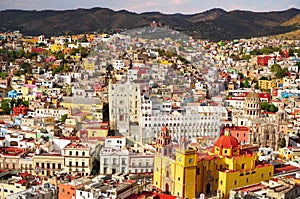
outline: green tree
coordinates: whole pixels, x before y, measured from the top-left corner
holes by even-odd
[[[0,78],[2,79],[6,79],[8,77],[8,73],[6,72],[0,72]]]
[[[249,86],[249,82],[248,77],[244,82],[244,88],[248,88]]]
[[[258,80],[268,80],[268,77],[264,76],[263,76]]]
[[[64,54],[60,51],[56,53],[54,54],[56,55],[54,55],[57,60],[61,60],[64,59]]]
[[[25,54],[24,50],[17,50],[15,54],[16,58],[21,58],[25,56]]]
[[[61,122],[65,122],[66,118],[67,120],[68,114],[65,114],[61,116],[60,120]]]
[[[15,101],[15,102],[14,106],[18,107],[19,106],[23,103],[23,100],[19,98]]]
[[[24,73],[31,74],[32,72],[32,68],[31,64],[27,63],[23,63],[22,65],[21,63],[21,67],[20,65],[21,69],[22,69],[26,72]]]
[[[29,101],[27,100],[23,101],[22,100],[22,104],[27,107],[29,107]]]
[[[267,111],[267,112],[270,111],[270,104],[267,102],[262,102],[261,105],[261,109]]]
[[[6,99],[5,99],[1,101],[1,105],[2,113],[5,114],[10,114],[11,110],[11,106],[10,101],[12,100]]]
[[[276,77],[276,78],[280,79],[285,76],[287,75],[288,71],[289,70],[285,67],[286,68],[281,68],[281,66],[275,63],[275,64],[272,65],[270,69],[270,70]]]
[[[286,139],[284,138],[282,138],[279,145],[280,145],[281,149],[282,148],[286,146]]]
[[[277,112],[278,111],[278,107],[277,107],[272,103],[270,106],[270,110],[269,108],[270,112]]]

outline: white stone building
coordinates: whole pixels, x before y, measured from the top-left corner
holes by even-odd
[[[224,107],[214,106],[185,106],[181,108],[173,111],[151,110],[152,114],[148,113],[141,116],[140,121],[141,135],[142,143],[148,143],[152,141],[156,138],[162,127],[165,126],[169,129],[172,136],[174,138],[178,141],[182,137],[184,133],[187,138],[191,140],[192,138],[202,136],[218,137],[220,132],[220,128],[222,124],[222,121],[228,120],[227,115],[228,117],[227,111]]]
[[[126,147],[121,148],[121,149],[118,147],[103,147],[100,151],[99,155],[100,165],[100,174],[113,174],[121,172],[128,172],[129,170],[128,162],[129,156],[129,152]]]

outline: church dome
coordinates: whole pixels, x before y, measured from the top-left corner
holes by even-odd
[[[223,155],[228,156],[239,155],[240,153],[240,149],[238,140],[233,136],[232,137],[230,133],[227,129],[227,131],[225,131],[225,135],[219,137],[217,141],[214,146],[214,153],[218,155]]]
[[[223,135],[222,137],[221,135],[215,144],[215,146],[222,148],[235,148],[239,147],[239,145],[238,140],[234,137],[230,135]]]
[[[246,100],[249,101],[260,102],[260,98],[258,94],[254,91],[250,92],[246,97]]]

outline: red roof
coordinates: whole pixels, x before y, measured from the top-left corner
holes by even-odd
[[[239,147],[239,145],[238,141],[235,137],[228,135],[230,136],[224,135],[222,135],[222,137],[221,135],[215,144],[215,146],[225,148],[234,148]]]
[[[292,165],[288,165],[283,167],[273,169],[276,170],[273,172],[277,174],[278,173],[292,172],[299,171],[300,169],[300,168]]]
[[[161,128],[161,132],[162,131],[168,132],[168,128],[165,126]]]

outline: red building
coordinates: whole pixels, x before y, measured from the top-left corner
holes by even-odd
[[[20,114],[24,116],[28,114],[27,113],[29,110],[29,108],[23,105],[21,105],[17,107],[13,107],[12,113],[13,112],[11,115],[12,116],[19,116]]]
[[[244,126],[229,126],[231,127],[226,127],[226,130],[229,130],[232,136],[236,138],[239,142],[244,143],[248,143],[249,141],[249,135],[248,137],[249,132],[249,128]]]

